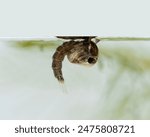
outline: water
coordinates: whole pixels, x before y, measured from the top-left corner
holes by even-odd
[[[132,42],[128,41],[126,42],[122,41],[116,42],[100,42],[99,48],[100,50],[100,55],[99,62],[92,67],[85,67],[71,64],[66,58],[63,63],[63,70],[65,81],[65,85],[67,89],[67,94],[63,92],[64,89],[59,85],[58,81],[54,78],[51,66],[52,60],[52,56],[56,48],[59,44],[50,45],[39,49],[39,46],[23,47],[15,46],[11,43],[2,41],[0,43],[0,113],[0,119],[150,119],[150,76],[150,59],[149,52],[150,50],[149,41],[138,41]],[[121,51],[125,53],[124,57],[118,54],[115,54]],[[132,53],[138,57],[133,59]],[[128,51],[132,52],[130,55]]]

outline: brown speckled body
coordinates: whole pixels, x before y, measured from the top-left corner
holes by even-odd
[[[94,37],[80,37],[76,38],[72,37],[62,37],[60,38],[67,39],[71,39],[70,41],[66,42],[65,42],[60,46],[56,49],[56,51],[53,56],[53,59],[52,66],[55,77],[57,78],[59,82],[64,82],[64,80],[62,72],[62,61],[63,61],[65,56],[67,55],[68,60],[72,63],[88,65],[90,64],[92,65],[96,63],[98,58],[98,49],[96,44],[92,41],[90,40]],[[84,39],[80,41],[73,41],[77,39]]]

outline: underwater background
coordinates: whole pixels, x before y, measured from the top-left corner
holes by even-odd
[[[51,67],[52,61],[52,57],[57,47],[63,42],[57,39],[51,39],[49,40],[20,40],[16,41],[0,40],[0,119],[5,119],[24,120],[28,119],[47,120],[78,120],[83,119],[81,120],[120,119],[150,119],[150,45],[150,41],[143,40],[113,41],[112,40],[108,41],[103,40],[98,43],[99,53],[100,51],[98,63],[91,67],[86,67],[70,63],[66,58],[63,62],[63,73],[65,81],[65,86],[67,93],[63,92],[63,88],[55,78]]]

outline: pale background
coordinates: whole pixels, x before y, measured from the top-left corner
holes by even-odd
[[[21,38],[26,37],[30,38],[32,37],[36,38],[40,38],[59,35],[86,35],[109,36],[125,36],[150,37],[150,26],[149,28],[150,20],[149,16],[150,10],[149,6],[150,4],[150,0],[12,0],[0,0],[0,37],[14,37]]]

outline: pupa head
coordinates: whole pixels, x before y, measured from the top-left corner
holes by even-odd
[[[70,51],[67,56],[69,61],[72,63],[74,63],[82,65],[86,65],[91,66],[95,64],[97,62],[98,58],[98,49],[97,45],[93,42],[92,41],[88,42],[86,42],[82,41],[84,42],[79,42],[75,44],[74,45],[72,49]]]

